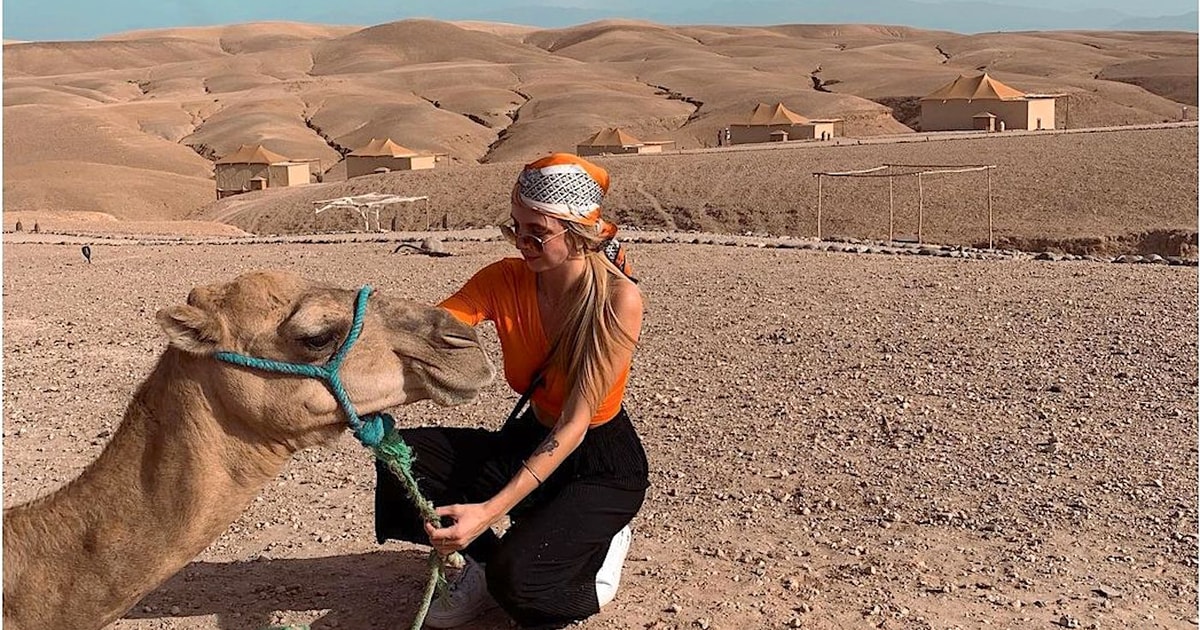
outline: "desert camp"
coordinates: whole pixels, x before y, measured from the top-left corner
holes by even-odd
[[[1055,129],[1055,95],[1027,94],[1003,84],[984,73],[974,77],[960,76],[952,82],[921,98],[921,128],[928,131],[980,129],[991,131],[1002,131],[1006,129],[1023,129],[1044,130]],[[980,118],[987,122],[979,123]]]

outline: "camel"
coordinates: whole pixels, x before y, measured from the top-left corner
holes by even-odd
[[[6,510],[3,517],[3,625],[13,630],[96,629],[111,623],[205,549],[239,516],[263,486],[276,477],[293,452],[334,440],[346,428],[346,416],[320,380],[261,372],[214,359],[215,351],[228,351],[293,363],[323,364],[340,346],[352,324],[356,292],[320,285],[281,272],[252,272],[225,283],[192,289],[185,303],[160,310],[156,315],[170,342],[126,409],[123,420],[98,458],[75,479],[49,495]],[[369,299],[361,335],[342,363],[341,378],[354,408],[363,415],[426,398],[444,406],[467,402],[492,379],[494,371],[473,330],[441,309],[376,295]]]

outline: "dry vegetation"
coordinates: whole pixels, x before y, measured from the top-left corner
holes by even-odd
[[[651,455],[653,488],[641,514],[618,601],[581,628],[807,628],[1094,627],[1181,628],[1196,623],[1196,270],[1182,267],[857,256],[792,250],[639,244],[633,250],[649,306],[628,403]],[[367,283],[429,303],[451,292],[477,268],[512,251],[497,243],[449,243],[453,258],[393,254],[390,242],[328,245],[93,246],[93,265],[84,263],[76,246],[7,243],[4,249],[4,505],[52,490],[79,472],[103,447],[134,388],[164,346],[152,313],[184,299],[191,286],[261,267],[285,268],[349,287]],[[193,563],[139,604],[116,628],[259,629],[273,622],[310,623],[313,629],[406,627],[415,609],[423,574],[423,550],[406,544],[375,545],[371,529],[372,475],[365,450],[347,437],[332,447],[303,452],[234,525]],[[498,381],[475,403],[449,410],[423,404],[398,411],[401,422],[496,427],[515,397]],[[478,630],[509,627],[497,613],[472,626]],[[494,333],[484,328],[487,347],[497,357]]]

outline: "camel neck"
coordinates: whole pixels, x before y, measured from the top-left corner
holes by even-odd
[[[111,622],[151,590],[179,570],[223,532],[243,511],[259,489],[279,472],[290,453],[285,446],[227,432],[234,423],[222,422],[202,384],[190,375],[204,370],[188,369],[187,363],[202,360],[169,349],[135,395],[118,429],[95,462],[75,480],[48,496],[9,510],[4,514],[5,618],[12,612],[32,623],[15,625],[36,628],[98,628]],[[32,589],[20,589],[36,597],[52,591],[70,605],[52,609],[39,601],[8,602],[9,578],[39,585]],[[101,585],[122,585],[112,591]]]

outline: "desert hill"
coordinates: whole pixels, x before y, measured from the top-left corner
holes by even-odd
[[[953,140],[697,152],[679,155],[599,157],[594,160],[612,173],[613,183],[606,200],[609,216],[621,224],[646,229],[814,236],[818,188],[812,173],[857,169],[883,164],[996,164],[991,180],[996,236],[1005,245],[1033,249],[1055,248],[1074,252],[1141,253],[1143,232],[1176,232],[1195,242],[1197,185],[1197,128],[1193,127],[958,139]],[[370,175],[340,182],[243,194],[210,203],[188,217],[195,220],[220,221],[257,234],[298,234],[362,230],[360,215],[346,210],[315,213],[315,201],[381,191],[402,195],[428,195],[432,227],[463,228],[497,225],[509,216],[507,191],[520,165],[511,162],[475,166]],[[924,238],[938,243],[981,246],[987,244],[987,176],[982,173],[924,176],[921,195],[914,176],[893,180],[896,236],[915,238],[918,204],[923,204]],[[886,239],[889,191],[886,179],[838,179],[823,181],[823,235],[849,238]],[[407,230],[426,230],[425,205],[388,205],[380,211],[380,227]],[[1170,247],[1151,246],[1151,252],[1178,254],[1178,243]],[[1102,246],[1097,239],[1123,241]]]
[[[96,41],[4,43],[4,150],[6,211],[103,212],[124,220],[173,220],[190,215],[215,197],[212,162],[247,143],[260,143],[290,158],[312,160],[316,171],[336,181],[342,155],[378,136],[417,150],[444,153],[449,166],[527,160],[549,151],[568,150],[601,127],[619,126],[644,139],[673,139],[681,149],[712,145],[717,130],[748,115],[755,103],[781,101],[805,117],[843,117],[847,136],[909,133],[916,99],[959,75],[982,70],[1023,91],[1070,93],[1070,127],[1150,123],[1179,119],[1182,104],[1196,104],[1196,34],[1168,32],[1076,32],[960,34],[903,27],[864,25],[793,25],[762,27],[672,26],[613,19],[564,29],[536,29],[507,24],[407,20],[364,28],[275,22],[214,27],[166,29],[119,34]]]

